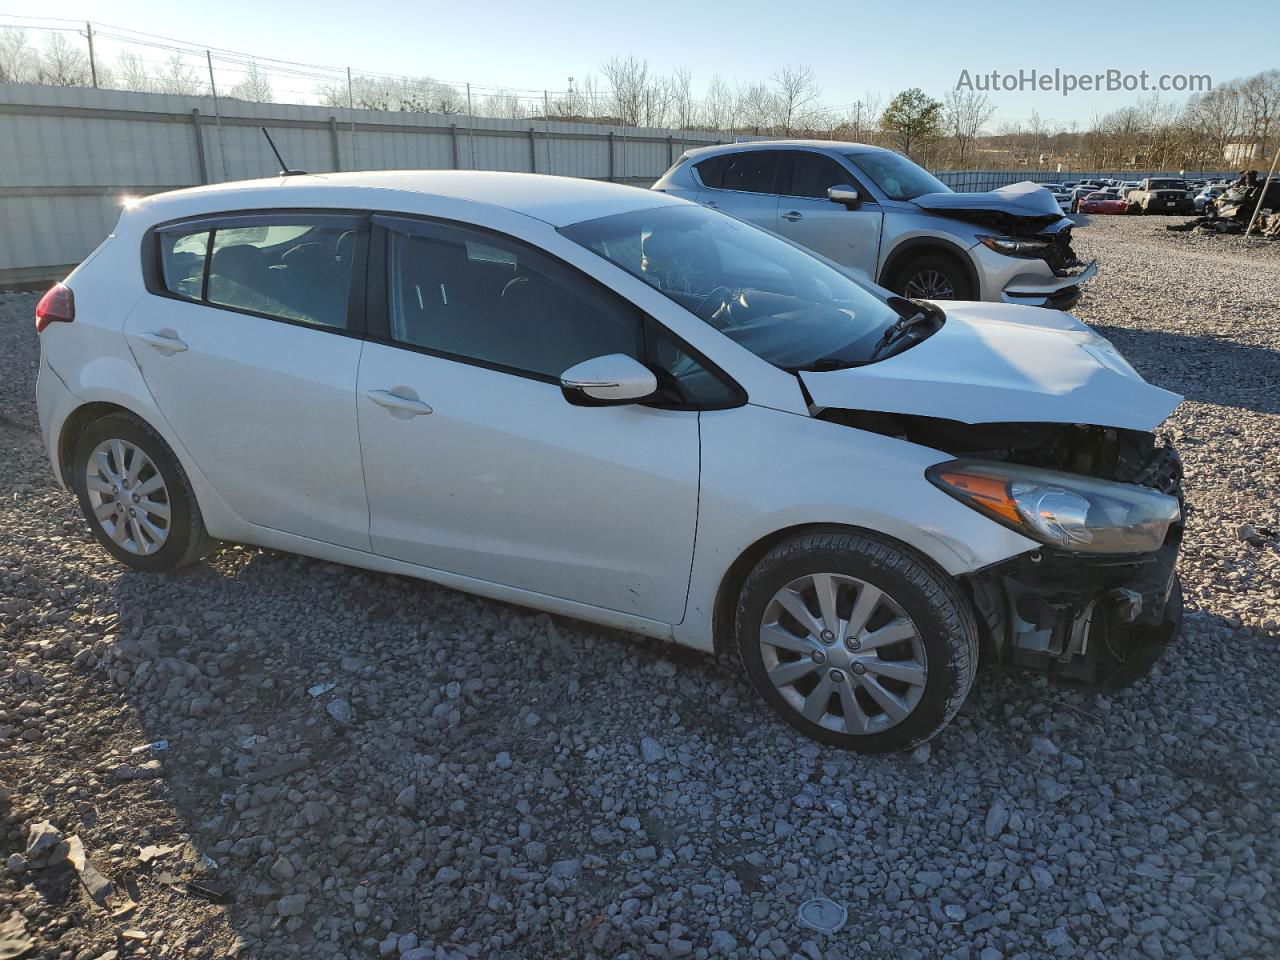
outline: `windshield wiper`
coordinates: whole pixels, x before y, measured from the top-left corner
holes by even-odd
[[[911,330],[930,319],[924,311],[920,311],[897,321],[886,330],[869,355],[867,362],[873,362],[879,357],[881,353]]]
[[[844,369],[863,365],[869,361],[859,360],[848,360],[833,356],[819,358],[802,366],[795,367],[793,371],[822,372]]]
[[[887,328],[865,362],[874,362],[884,351],[915,329],[936,319],[940,322],[945,316],[940,309],[931,304],[894,297],[889,302],[891,307],[900,314],[900,319]]]

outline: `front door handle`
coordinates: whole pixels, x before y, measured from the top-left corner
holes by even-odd
[[[142,342],[159,350],[174,353],[187,351],[188,345],[174,334],[167,332],[140,333],[137,338]]]
[[[402,396],[386,390],[371,390],[366,393],[367,397],[375,403],[394,412],[402,412],[413,416],[428,415],[433,412],[433,408],[427,404],[417,399]]]
[[[791,222],[795,222],[803,219],[803,215],[799,212],[794,210],[781,215],[781,218]]]

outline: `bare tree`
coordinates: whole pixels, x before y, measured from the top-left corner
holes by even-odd
[[[145,63],[137,54],[127,51],[121,53],[117,60],[117,86],[121,89],[138,92],[152,92],[155,88],[155,83],[148,73]]]
[[[741,125],[757,135],[768,132],[772,126],[776,113],[776,106],[773,92],[764,84],[757,82],[739,88],[736,99],[736,113]]]
[[[0,32],[0,82],[13,83],[28,83],[39,82],[39,55],[29,44],[25,31],[13,28],[6,28]]]
[[[185,62],[180,54],[174,53],[167,60],[161,72],[156,79],[155,88],[157,92],[187,96],[191,96],[206,92],[206,85],[200,78],[195,69]]]
[[[273,98],[273,90],[269,78],[258,67],[255,61],[250,60],[247,66],[244,78],[230,88],[229,95],[238,99],[253,102],[271,102]]]
[[[955,143],[957,153],[956,162],[959,167],[964,168],[967,153],[982,127],[991,119],[995,112],[995,106],[985,94],[972,90],[952,89],[944,96],[943,105],[944,122],[947,133]]]
[[[689,68],[679,68],[669,77],[667,85],[670,96],[671,120],[676,129],[689,129],[695,125],[695,103],[692,93],[692,76]]]
[[[1240,91],[1238,84],[1230,83],[1218,87],[1190,99],[1187,109],[1190,119],[1208,142],[1204,151],[1212,158],[1210,162],[1221,161],[1226,155],[1227,145],[1239,136],[1242,116]]]
[[[785,66],[772,76],[775,89],[773,96],[773,109],[783,134],[789,136],[796,127],[808,127],[814,124],[821,112],[819,101],[819,91],[812,69],[806,66]]]
[[[50,32],[40,57],[40,70],[41,82],[56,86],[88,86],[91,79],[91,71],[86,53],[74,47],[62,32]]]
[[[1261,157],[1265,160],[1270,157],[1274,149],[1269,140],[1273,130],[1280,122],[1280,69],[1273,69],[1248,77],[1241,85],[1242,105],[1246,127],[1252,139],[1258,143]]]
[[[485,98],[478,113],[485,116],[506,119],[521,119],[532,115],[535,116],[548,113],[550,111],[531,111],[527,109],[516,93],[508,91],[500,91]]]
[[[703,102],[702,122],[705,127],[712,130],[730,130],[736,123],[735,96],[720,75],[712,77]]]
[[[647,118],[646,100],[651,98],[651,82],[647,60],[640,60],[631,55],[625,58],[615,57],[601,65],[600,69],[610,90],[612,102],[611,113],[621,125],[638,126]]]

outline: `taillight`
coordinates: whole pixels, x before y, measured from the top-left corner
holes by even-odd
[[[74,296],[72,290],[63,283],[57,283],[43,295],[36,306],[35,315],[35,324],[37,333],[41,333],[53,321],[70,322],[74,320],[75,315]]]

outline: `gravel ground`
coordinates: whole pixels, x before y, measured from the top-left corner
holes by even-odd
[[[1163,220],[1113,217],[1082,225],[1077,244],[1103,268],[1077,313],[1109,334],[1149,379],[1187,395],[1170,426],[1186,458],[1191,513],[1182,571],[1190,608],[1184,637],[1146,683],[1109,697],[1063,690],[1020,675],[986,672],[952,727],[914,755],[867,759],[818,749],[772,718],[732,663],[406,580],[249,548],[224,547],[207,562],[168,577],[126,573],[90,541],[70,496],[53,485],[34,429],[32,295],[0,297],[0,781],[0,907],[41,957],[460,957],[1085,958],[1262,957],[1280,952],[1280,690],[1275,676],[1280,648],[1280,245],[1250,250],[1240,239],[1167,234]],[[796,923],[801,902],[823,894],[849,911],[843,930],[824,936]],[[80,849],[114,888],[98,907],[65,856]],[[168,749],[130,751],[164,738]]]

